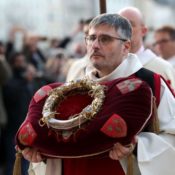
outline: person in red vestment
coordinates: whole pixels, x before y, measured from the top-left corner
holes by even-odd
[[[93,19],[90,24],[88,34],[85,39],[86,40],[87,52],[90,59],[91,65],[87,66],[86,75],[88,78],[98,82],[104,82],[113,80],[119,78],[126,78],[138,72],[142,67],[142,65],[134,54],[129,54],[131,43],[130,41],[132,32],[131,26],[127,19],[117,14],[102,14]],[[109,152],[109,153],[102,156],[91,157],[85,158],[72,158],[62,159],[62,166],[54,166],[54,164],[48,164],[46,168],[46,175],[57,175],[60,173],[55,171],[58,167],[62,169],[61,174],[66,175],[98,175],[96,174],[103,175],[109,174],[112,175],[123,175],[126,173],[118,160],[126,157],[132,153],[134,149],[136,142],[133,142],[128,145],[130,146],[125,146],[119,143],[114,144],[113,148]],[[27,147],[22,152],[24,158],[32,162],[41,162],[43,159],[42,155],[35,149]],[[129,87],[125,88],[129,90]]]

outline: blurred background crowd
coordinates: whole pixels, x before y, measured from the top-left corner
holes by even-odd
[[[26,116],[29,103],[34,93],[42,86],[49,83],[58,82],[65,82],[70,67],[75,60],[79,60],[86,55],[86,50],[84,40],[84,35],[86,32],[88,24],[91,18],[99,14],[99,0],[86,0],[88,1],[76,0],[72,1],[68,0],[64,1],[60,0],[32,0],[28,1],[18,0],[1,0],[0,3],[0,175],[11,175],[15,156],[14,137],[15,133]],[[134,6],[140,9],[144,13],[145,22],[149,28],[148,34],[144,39],[145,48],[147,47],[166,60],[171,60],[171,64],[175,67],[175,11],[173,10],[175,6],[175,0],[169,0],[106,0],[107,12],[114,13],[127,6]],[[24,169],[27,169],[28,163],[24,161]]]

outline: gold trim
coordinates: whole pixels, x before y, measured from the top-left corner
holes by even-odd
[[[113,147],[106,149],[106,150],[94,153],[90,154],[86,154],[78,156],[69,156],[57,155],[59,156],[44,153],[40,152],[42,155],[53,158],[82,158],[96,156],[102,154],[111,150],[112,148]]]

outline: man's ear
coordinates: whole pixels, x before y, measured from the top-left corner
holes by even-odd
[[[127,40],[129,41],[125,41],[124,44],[124,53],[128,53],[130,51],[131,45],[131,41]]]
[[[147,27],[143,25],[142,28],[142,35],[143,37],[147,34],[148,30],[148,28]]]

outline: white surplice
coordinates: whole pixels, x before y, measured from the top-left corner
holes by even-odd
[[[175,70],[175,55],[171,57],[167,60],[173,67]]]
[[[67,75],[66,80],[67,81],[75,80],[84,78],[85,74],[86,67],[89,63],[90,62],[88,57],[86,54],[84,57],[77,60],[76,59],[74,63],[72,63],[71,67],[70,67]]]
[[[149,49],[145,49],[142,47],[141,47],[139,52],[136,53],[138,57],[144,68],[146,68],[156,73],[161,75],[167,80],[171,82],[171,86],[174,90],[175,88],[175,70],[171,64],[167,61],[166,62],[163,58],[159,57]]]

